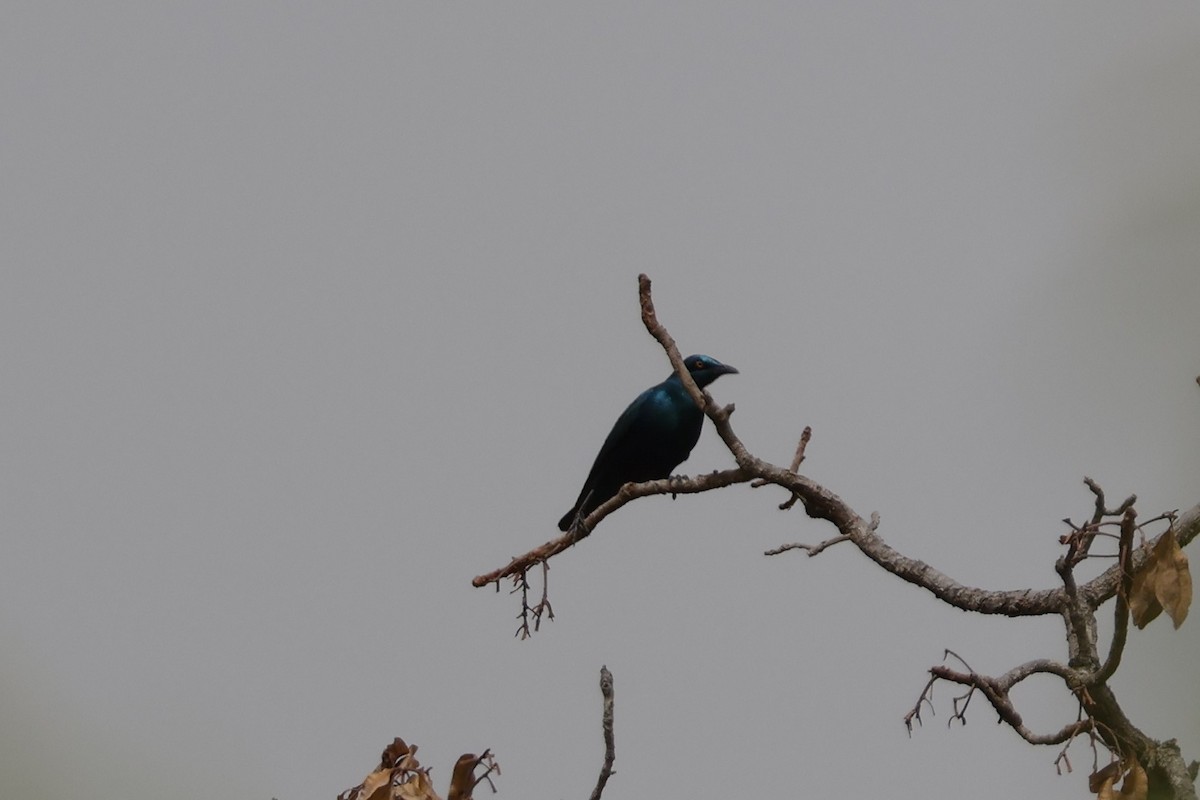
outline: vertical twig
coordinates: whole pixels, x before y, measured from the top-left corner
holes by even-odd
[[[595,787],[591,795],[591,800],[600,800],[603,791],[609,778],[614,773],[612,768],[615,757],[615,748],[613,724],[613,703],[614,699],[613,678],[611,673],[606,666],[602,666],[600,676],[600,686],[603,698],[603,706],[602,723],[605,746],[605,753],[604,762]]]

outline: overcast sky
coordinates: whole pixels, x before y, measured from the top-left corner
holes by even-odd
[[[1034,657],[1064,658],[1061,622],[968,617],[885,574],[845,544],[812,559],[762,551],[832,534],[767,488],[634,502],[552,564],[550,593],[558,617],[529,642],[515,640],[517,600],[468,582],[554,535],[610,425],[629,400],[670,370],[637,317],[636,274],[652,276],[660,317],[686,352],[706,352],[742,370],[711,387],[756,455],[786,464],[805,424],[815,429],[804,470],[866,514],[877,509],[887,541],[969,583],[991,588],[1052,587],[1062,518],[1089,513],[1088,474],[1118,499],[1136,491],[1143,516],[1200,503],[1200,8],[1195,2],[925,3],[60,3],[9,1],[0,13],[0,504],[0,793],[7,797],[326,799],[361,780],[394,735],[417,743],[443,793],[457,755],[492,747],[503,768],[499,797],[555,800],[589,793],[601,762],[599,666],[616,675],[617,772],[604,797],[1085,797],[1090,751],[1073,748],[1074,776],[1055,776],[1055,749],[1026,746],[977,699],[965,728],[946,729],[951,690],[935,693],[937,716],[909,739],[901,721],[946,647],[993,675]],[[1175,633],[1165,622],[1133,634],[1115,689],[1135,723],[1200,759],[1196,619]],[[1014,696],[1032,729],[1053,731],[1076,716],[1069,695],[1048,679]],[[732,465],[708,424],[687,471]]]

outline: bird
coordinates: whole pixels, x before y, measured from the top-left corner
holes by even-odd
[[[574,506],[558,522],[560,531],[569,531],[573,525],[616,494],[624,483],[646,481],[670,477],[673,469],[687,459],[700,436],[704,415],[687,392],[679,375],[673,372],[666,380],[642,392],[620,415],[601,447]],[[695,383],[703,389],[722,375],[739,373],[737,369],[706,355],[696,354],[685,359],[684,364]]]

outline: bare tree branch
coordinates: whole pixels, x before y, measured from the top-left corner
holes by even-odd
[[[791,469],[776,466],[751,455],[733,430],[729,419],[734,406],[719,406],[692,381],[672,337],[658,320],[651,295],[651,280],[643,274],[639,278],[639,295],[643,324],[664,349],[672,365],[695,402],[713,422],[718,434],[737,462],[738,469],[687,478],[674,478],[625,486],[572,531],[511,560],[507,566],[476,577],[472,582],[477,588],[517,574],[560,553],[589,535],[603,518],[633,499],[656,494],[689,494],[749,481],[760,485],[774,484],[788,491],[794,500],[797,496],[810,517],[829,521],[870,559],[890,573],[929,592],[954,607],[979,613],[1018,616],[1063,614],[1068,605],[1067,588],[1049,589],[993,590],[964,586],[925,562],[904,556],[886,543],[869,523],[833,492]],[[1121,569],[1116,565],[1077,589],[1079,602],[1093,609],[1115,594]],[[1182,516],[1176,527],[1180,545],[1185,545],[1200,532],[1200,504]],[[1132,504],[1133,496],[1116,509],[1106,509],[1102,490],[1096,497],[1096,512],[1117,513]],[[1140,551],[1133,555],[1131,566],[1135,571],[1144,563],[1147,553]],[[806,547],[793,545],[780,548],[777,553],[791,549],[825,549],[819,545]],[[797,453],[802,460],[806,440],[803,436]],[[1089,487],[1096,493],[1100,488],[1088,478]]]
[[[632,500],[642,497],[657,495],[693,494],[749,481],[752,477],[740,469],[710,472],[694,477],[679,476],[640,483],[628,483],[621,487],[618,493],[591,512],[586,519],[562,535],[520,556],[515,557],[504,567],[476,577],[471,582],[477,588],[498,582],[502,579],[522,574],[533,566],[547,561],[587,537],[603,519]]]
[[[1029,743],[1039,745],[1051,745],[1064,743],[1092,725],[1090,721],[1082,720],[1071,723],[1051,734],[1037,734],[1025,726],[1022,716],[1016,709],[1008,695],[1013,683],[1038,672],[1059,673],[1050,663],[1030,662],[998,679],[979,674],[969,669],[965,672],[952,669],[943,665],[932,667],[929,671],[932,677],[922,694],[917,706],[904,718],[911,731],[911,719],[918,719],[921,702],[928,702],[933,683],[939,679],[969,687],[970,691],[956,699],[954,711],[951,719],[965,723],[966,706],[973,692],[978,690],[985,696],[1000,718]]]
[[[768,555],[803,549],[812,557],[836,543],[848,541],[885,571],[930,593],[947,604],[966,611],[1015,617],[1055,614],[1064,618],[1069,656],[1067,665],[1043,659],[1027,662],[997,677],[981,676],[964,663],[965,671],[942,665],[930,668],[930,679],[905,720],[910,732],[925,706],[932,710],[932,687],[940,679],[966,687],[968,692],[955,698],[952,720],[962,721],[974,692],[982,693],[1001,719],[1031,744],[1063,744],[1086,732],[1094,749],[1098,741],[1119,759],[1133,758],[1148,771],[1152,796],[1158,787],[1170,786],[1176,800],[1196,797],[1189,773],[1173,741],[1158,742],[1149,738],[1126,717],[1108,682],[1119,667],[1127,636],[1129,580],[1148,562],[1154,547],[1133,547],[1135,495],[1109,509],[1103,489],[1089,477],[1083,480],[1095,498],[1090,519],[1081,526],[1070,522],[1071,531],[1060,540],[1066,549],[1054,565],[1063,585],[1051,589],[991,590],[963,585],[925,562],[905,556],[886,543],[878,532],[878,514],[865,518],[835,493],[799,472],[812,431],[805,427],[790,467],[781,467],[753,456],[732,429],[733,405],[720,406],[691,379],[672,337],[657,319],[648,276],[640,275],[639,286],[640,313],[647,331],[659,342],[690,397],[709,418],[738,468],[696,476],[628,484],[565,535],[512,560],[507,566],[473,579],[474,586],[484,586],[510,576],[522,582],[527,570],[582,540],[609,514],[636,498],[659,494],[690,494],[747,482],[756,487],[775,485],[789,493],[781,509],[800,503],[809,517],[830,522],[838,533],[817,545],[791,544],[767,551]],[[1014,685],[1037,673],[1058,676],[1080,701],[1080,718],[1051,733],[1038,735],[1026,727],[1009,694]],[[1096,537],[1111,535],[1103,528],[1120,526],[1118,562],[1090,581],[1077,583],[1074,569],[1088,557]],[[1172,512],[1173,523],[1161,536],[1175,536],[1182,547],[1200,535],[1200,503],[1176,518]],[[1096,609],[1116,595],[1114,634],[1101,660],[1096,621]],[[1064,749],[1056,763],[1068,763]]]

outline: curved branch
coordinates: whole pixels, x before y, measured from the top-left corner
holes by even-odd
[[[973,672],[962,672],[943,666],[931,667],[930,674],[936,679],[942,679],[978,690],[986,697],[1000,718],[1028,743],[1038,745],[1053,745],[1065,742],[1092,726],[1091,720],[1078,720],[1064,726],[1058,731],[1047,734],[1037,734],[1025,726],[1022,716],[1011,702],[1009,691],[1013,683],[1038,672],[1060,673],[1053,662],[1029,662],[999,678],[993,678]],[[1009,678],[1015,673],[1025,673],[1009,683]]]
[[[1035,674],[1050,674],[1062,678],[1069,686],[1081,681],[1081,677],[1078,671],[1060,663],[1047,659],[1035,659],[1020,665],[1012,669],[994,680],[1007,691],[1018,683]]]

